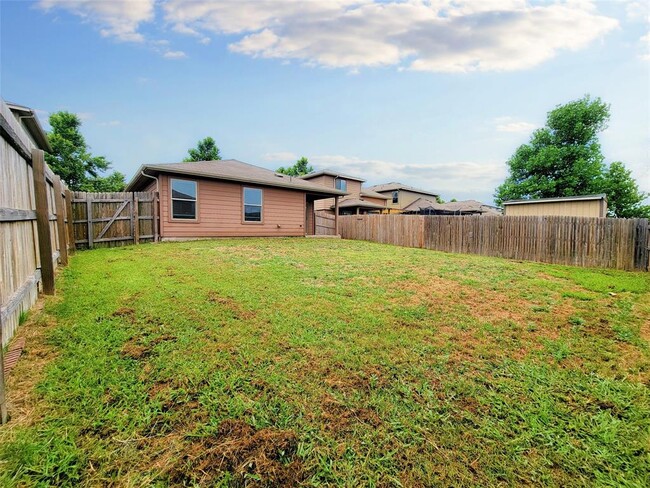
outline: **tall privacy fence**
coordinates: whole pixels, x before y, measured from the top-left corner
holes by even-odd
[[[377,215],[345,216],[339,218],[339,229],[342,238],[355,239],[456,253],[464,253],[567,265],[648,271],[650,238],[649,223],[647,219],[620,219],[542,216],[418,216],[398,215]]]

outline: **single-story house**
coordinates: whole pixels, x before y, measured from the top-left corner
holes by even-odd
[[[317,183],[286,175],[236,160],[209,161],[142,165],[127,186],[126,191],[158,191],[160,200],[159,232],[162,240],[209,237],[252,236],[299,236],[314,235],[316,231],[314,208],[316,204],[324,199],[336,201],[348,193],[344,190],[326,187]]]
[[[504,215],[508,216],[564,216],[587,217],[598,217],[603,218],[607,216],[607,198],[605,194],[596,194],[594,195],[589,195],[547,198],[524,200],[512,200],[503,202]]]
[[[418,199],[423,198],[434,200],[440,195],[436,193],[416,188],[397,182],[391,182],[372,186],[367,189],[388,197],[387,204],[388,213],[399,213]]]
[[[344,174],[326,169],[327,170],[316,171],[300,177],[302,179],[347,192],[349,194],[338,201],[338,208],[334,199],[322,200],[316,203],[316,211],[338,211],[338,215],[348,215],[374,213],[383,213],[386,209],[386,202],[389,198],[384,195],[362,187],[365,180],[361,178]]]
[[[471,200],[443,203],[439,203],[435,200],[420,198],[402,210],[402,213],[410,214],[431,215],[487,215],[500,216],[501,214],[494,206],[487,205],[475,200]]]

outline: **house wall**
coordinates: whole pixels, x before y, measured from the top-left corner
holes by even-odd
[[[347,181],[347,193],[351,194],[346,198],[359,198],[361,191],[361,183],[362,182],[343,178]],[[328,175],[321,175],[310,179],[308,181],[322,185],[331,188],[335,188],[335,177]],[[315,209],[318,210],[330,209],[335,203],[334,198],[327,199],[323,199],[315,201]]]
[[[405,190],[399,190],[398,203],[394,204],[392,200],[392,191],[386,191],[378,192],[391,198],[386,201],[387,208],[395,210],[401,210],[420,198],[434,199],[433,195],[426,194]]]
[[[221,181],[192,178],[177,178],[197,181],[198,185],[197,211],[198,217],[197,221],[177,220],[171,219],[170,181],[171,177],[167,175],[160,175],[160,189],[161,238],[260,236],[305,236],[305,209],[306,201],[304,192],[277,188]],[[263,223],[243,223],[243,186],[263,189]]]
[[[504,214],[507,216],[563,216],[586,217],[606,217],[607,207],[605,200],[578,200],[580,201],[545,202],[504,205]]]
[[[366,196],[362,197],[362,199],[367,202],[384,206],[386,206],[386,204],[387,200],[377,198],[367,197]]]

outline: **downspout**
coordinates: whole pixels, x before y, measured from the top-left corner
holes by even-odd
[[[155,180],[156,184],[156,192],[160,191],[159,190],[159,183],[158,178],[150,175],[147,175],[142,169],[141,174],[142,176]]]

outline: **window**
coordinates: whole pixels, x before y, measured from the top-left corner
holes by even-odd
[[[171,179],[172,219],[197,220],[197,182],[187,180]]]
[[[392,194],[392,202],[393,204],[397,204],[398,202],[399,191],[393,191]]]
[[[335,181],[335,187],[337,190],[346,191],[347,191],[347,181],[343,179],[339,178],[336,178]]]
[[[263,197],[261,189],[251,188],[244,187],[243,192],[244,197],[243,200],[244,222],[262,222],[262,201]]]

